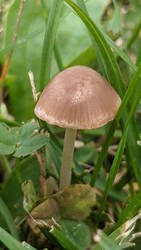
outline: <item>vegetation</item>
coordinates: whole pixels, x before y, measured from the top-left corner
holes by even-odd
[[[141,143],[140,138],[141,128],[140,124],[141,120],[140,111],[141,85],[141,38],[140,34],[141,24],[140,16],[141,8],[140,0],[125,1],[107,0],[29,0],[0,0],[0,39],[1,43],[0,54],[0,66],[1,70],[0,81],[0,249],[20,250],[51,249],[83,250],[88,249],[94,250],[133,249],[140,249],[141,224],[140,220],[141,212]],[[72,65],[86,65],[96,70],[106,78],[121,97],[122,102],[114,120],[103,127],[91,130],[79,130],[76,137],[73,165],[72,184],[59,192],[58,188],[64,140],[64,129],[46,124],[34,115],[34,107],[41,92],[55,74]]]

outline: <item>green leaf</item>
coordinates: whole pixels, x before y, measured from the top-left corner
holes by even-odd
[[[90,65],[91,63],[95,64],[96,60],[96,56],[94,50],[92,46],[87,47],[89,48],[83,50],[74,60],[69,63],[70,64],[66,66],[66,68],[77,65]]]
[[[14,152],[15,146],[16,140],[17,142],[16,135],[11,134],[11,131],[9,127],[2,123],[0,123],[0,154],[6,155],[11,154]]]
[[[8,233],[0,227],[0,240],[8,249],[13,250],[25,250],[29,249],[28,247],[24,246],[18,241],[14,238]],[[33,248],[29,248],[32,250],[36,250],[36,249],[32,247]]]
[[[18,32],[18,40],[20,45],[15,44],[14,52],[12,56],[12,61],[9,70],[9,74],[14,75],[16,79],[12,83],[8,85],[9,89],[10,101],[12,114],[16,117],[16,120],[20,121],[27,120],[33,116],[33,109],[34,105],[30,83],[29,84],[28,71],[30,70],[34,72],[35,82],[38,82],[39,76],[39,65],[41,50],[41,46],[43,37],[44,19],[42,15],[42,11],[40,5],[37,1],[32,0],[30,1],[26,1],[24,7]],[[4,31],[4,38],[5,36],[4,46],[5,48],[11,44],[12,35],[16,24],[17,14],[18,14],[20,1],[16,0],[11,4],[6,17],[6,25]],[[25,39],[25,43],[20,43],[23,38]],[[32,39],[27,39],[28,36],[32,36]],[[39,32],[39,27],[42,32]]]
[[[48,232],[48,230],[44,229],[41,230],[47,238],[47,240],[50,236],[50,235],[52,236],[51,239],[53,243],[57,243],[55,242],[56,240],[58,244],[59,242],[60,247],[64,248],[62,249],[71,250],[79,250],[77,246],[74,244],[73,243],[70,239],[68,239],[64,233],[65,232],[63,232],[54,226],[53,229],[53,230]]]
[[[22,141],[20,141],[20,145],[16,150],[15,154],[14,155],[15,157],[19,157],[28,155],[36,151],[42,147],[47,144],[48,137],[47,136],[38,134],[39,135],[32,136],[34,137],[26,138]]]
[[[0,154],[6,154],[4,155],[12,154],[15,150],[14,156],[17,157],[25,156],[30,154],[36,151],[42,147],[43,146],[47,144],[49,138],[47,135],[43,135],[39,133],[39,125],[36,123],[34,122],[30,122],[20,127],[10,128],[7,126],[3,124],[0,124],[0,134],[2,135],[0,138]]]
[[[11,214],[8,208],[2,198],[0,198],[0,212],[5,220],[11,233],[13,236],[14,237],[17,239],[19,239],[18,233],[13,219]]]
[[[74,221],[68,220],[64,220],[60,221],[61,226],[60,230],[54,226],[52,230],[50,230],[51,235],[53,235],[62,246],[63,247],[68,250],[73,250],[71,249],[78,250],[84,250],[90,246],[91,237],[90,235],[90,231],[87,225],[84,223],[83,222],[79,223]]]

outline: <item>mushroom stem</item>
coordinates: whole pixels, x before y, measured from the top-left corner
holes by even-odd
[[[77,130],[73,129],[67,128],[65,133],[64,146],[62,160],[61,170],[60,175],[60,190],[61,190],[66,186],[70,185],[71,183],[72,168],[72,164],[74,148],[74,144],[76,136],[76,134]]]

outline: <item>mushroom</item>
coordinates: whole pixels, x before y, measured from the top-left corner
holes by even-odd
[[[47,123],[61,127],[66,128],[63,153],[62,159],[62,163],[60,175],[60,189],[62,189],[66,186],[70,185],[71,181],[72,161],[73,160],[74,144],[76,136],[77,129],[94,129],[102,126],[113,120],[120,105],[121,101],[119,96],[108,82],[98,73],[92,69],[86,66],[74,66],[69,68],[68,68],[56,75],[51,82],[47,85],[43,91],[35,108],[35,112],[36,116],[42,120],[46,121]]]

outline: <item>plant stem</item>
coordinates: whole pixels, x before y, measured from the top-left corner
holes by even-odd
[[[67,128],[65,133],[64,146],[63,152],[62,163],[60,177],[60,190],[61,190],[66,186],[70,185],[71,183],[71,173],[73,156],[74,148],[74,144],[76,136],[76,132],[78,131],[73,129]]]

